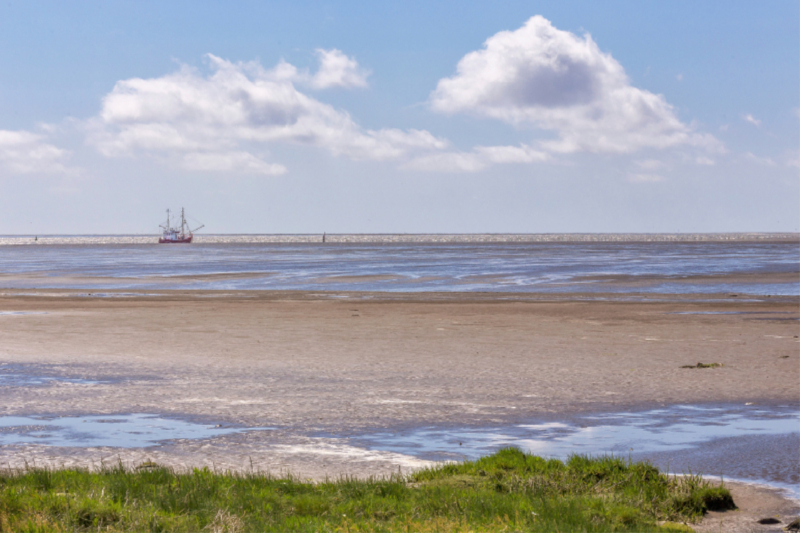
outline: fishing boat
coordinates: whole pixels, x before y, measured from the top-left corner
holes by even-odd
[[[167,218],[166,225],[159,225],[163,230],[162,237],[157,241],[161,244],[170,243],[191,243],[193,238],[193,232],[201,229],[204,225],[199,226],[193,230],[191,230],[185,219],[184,209],[182,207],[181,212],[181,223],[179,227],[171,227],[170,210],[167,208]]]

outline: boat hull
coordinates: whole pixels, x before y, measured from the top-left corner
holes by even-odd
[[[171,244],[192,243],[192,238],[194,237],[190,236],[182,239],[171,239],[159,238],[159,244]]]

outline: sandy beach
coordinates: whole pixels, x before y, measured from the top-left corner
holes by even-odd
[[[342,437],[363,432],[447,424],[474,426],[521,423],[534,417],[560,419],[584,412],[651,408],[673,404],[750,403],[758,405],[800,403],[800,359],[798,355],[798,299],[794,297],[749,297],[745,295],[561,295],[453,293],[355,293],[168,291],[90,293],[86,291],[6,290],[0,297],[0,362],[98,382],[91,384],[65,382],[46,387],[5,387],[0,414],[61,416],[154,413],[205,422],[275,428],[267,432],[240,433],[205,441],[184,440],[149,449],[65,448],[31,445],[0,448],[1,463],[17,467],[25,461],[41,464],[85,465],[102,459],[133,463],[147,459],[174,465],[290,472],[314,479],[343,474],[380,475],[429,464],[411,456],[355,448]],[[681,368],[699,363],[721,363],[719,368]]]

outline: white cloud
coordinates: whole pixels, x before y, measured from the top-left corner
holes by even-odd
[[[524,145],[518,146],[477,146],[474,150],[485,159],[493,163],[523,163],[540,162],[548,160],[550,157],[547,153],[533,149]]]
[[[288,170],[283,165],[267,163],[247,152],[226,152],[222,153],[194,152],[183,156],[180,166],[189,170],[212,172],[233,172],[237,171],[254,174],[271,175],[278,175],[283,174]]]
[[[558,30],[545,18],[536,15],[517,31],[502,31],[487,39],[483,49],[466,54],[458,63],[456,76],[440,80],[430,97],[431,108],[441,113],[469,113],[497,119],[519,126],[531,126],[555,132],[558,139],[541,143],[546,150],[565,153],[581,151],[625,153],[648,147],[663,148],[678,145],[692,145],[711,151],[725,151],[723,146],[714,136],[696,134],[676,117],[672,107],[663,97],[632,86],[622,66],[609,54],[603,53],[588,34],[581,38],[569,32]]]
[[[664,177],[654,174],[638,173],[629,175],[628,180],[634,183],[652,183],[664,181]]]
[[[311,86],[318,89],[323,89],[331,87],[368,87],[367,79],[369,72],[359,66],[356,60],[347,56],[339,50],[335,49],[328,50],[320,49],[316,50],[320,65],[318,70],[310,81]]]
[[[754,126],[759,127],[761,126],[761,120],[756,119],[753,115],[749,114],[742,115],[742,119],[749,123],[753,124]]]
[[[421,156],[414,159],[404,166],[408,169],[431,172],[475,172],[483,170],[492,164],[508,164],[542,162],[550,159],[549,154],[536,150],[524,145],[518,146],[477,146],[470,152],[445,152]]]
[[[787,152],[785,159],[784,157],[785,165],[792,167],[800,168],[800,151],[796,150],[791,150]]]
[[[775,162],[770,158],[757,156],[750,152],[746,152],[743,157],[748,161],[757,164],[767,166],[775,166]]]
[[[676,75],[676,80],[680,82],[683,81],[684,76],[682,75],[684,74],[680,73]]]
[[[258,155],[266,145],[283,142],[324,148],[331,153],[356,159],[384,160],[400,158],[412,153],[444,149],[449,144],[426,131],[389,129],[363,130],[347,114],[298,91],[293,82],[310,79],[284,61],[269,71],[256,62],[234,63],[208,54],[211,71],[207,76],[185,65],[176,72],[158,78],[121,80],[104,98],[100,115],[89,121],[89,142],[106,156],[127,156],[141,153],[166,157],[175,164],[193,170],[274,174],[285,172],[285,167],[264,161]],[[335,67],[329,64],[325,80],[316,82],[319,87],[356,82],[346,73],[334,77]],[[341,52],[331,51],[336,61]]]
[[[70,154],[68,151],[44,142],[43,136],[22,130],[13,131],[7,130],[0,130],[0,169],[15,174],[46,173],[66,173],[71,171],[64,164]]]
[[[641,160],[633,162],[639,167],[646,170],[655,170],[661,168],[665,166],[663,162],[658,160],[652,159],[648,159],[646,160]]]
[[[716,162],[712,159],[707,157],[702,156],[698,156],[695,160],[696,164],[706,166],[714,166]]]
[[[286,81],[309,86],[314,89],[325,89],[333,87],[356,88],[364,88],[368,87],[367,79],[370,74],[370,70],[360,67],[356,60],[337,49],[326,50],[322,49],[315,50],[319,63],[318,71],[312,75],[306,70],[299,70],[293,65],[282,60],[269,72],[271,78],[277,81]],[[248,66],[260,69],[257,64],[249,63]]]
[[[487,162],[474,153],[454,152],[446,152],[417,157],[404,165],[406,169],[425,172],[477,172],[484,169],[488,166]]]

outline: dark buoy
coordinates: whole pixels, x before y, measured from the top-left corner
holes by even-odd
[[[322,239],[322,243],[325,243],[326,241],[326,233],[323,233]]]

